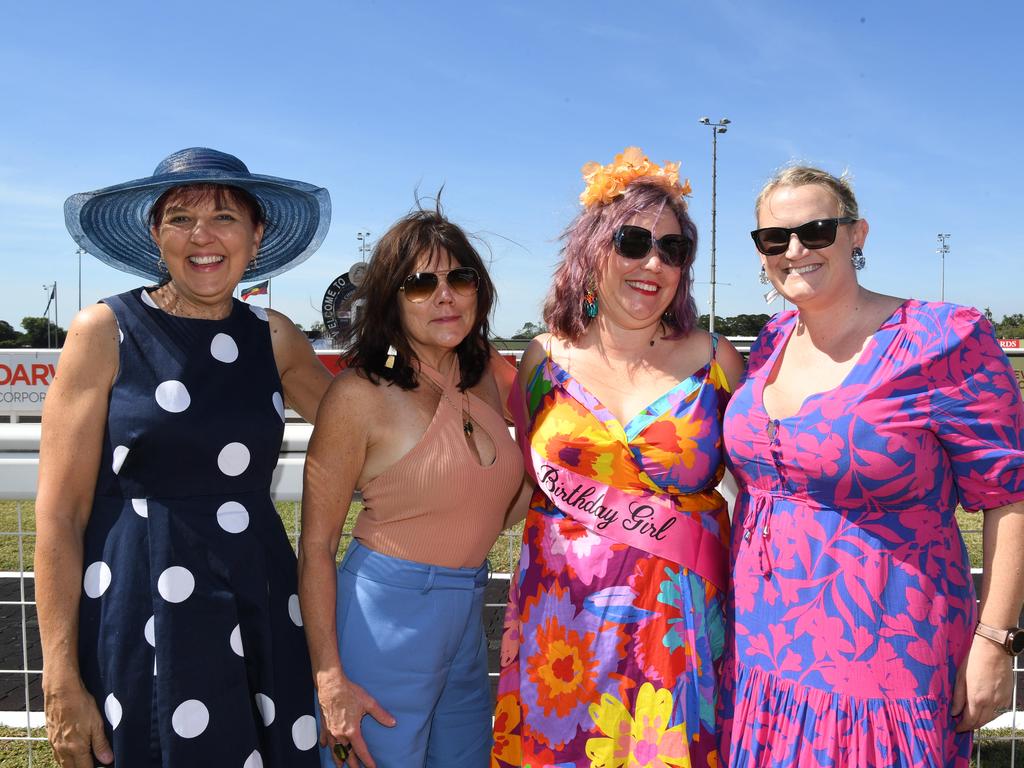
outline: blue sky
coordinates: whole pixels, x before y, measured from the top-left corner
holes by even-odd
[[[486,241],[500,298],[493,327],[506,335],[538,317],[564,228],[578,210],[581,166],[588,160],[607,162],[627,145],[639,145],[656,161],[679,160],[694,189],[690,205],[701,236],[694,287],[701,311],[707,313],[711,214],[711,133],[697,119],[728,117],[733,123],[718,143],[718,315],[774,311],[761,300],[757,258],[749,237],[755,193],[776,168],[794,159],[852,173],[862,213],[870,225],[862,283],[878,291],[938,300],[941,274],[935,234],[951,232],[945,272],[946,300],[992,309],[996,317],[1024,310],[1020,286],[1024,64],[1019,36],[1024,16],[1020,3],[667,1],[624,3],[598,2],[191,2],[51,2],[7,4],[0,34],[0,270],[0,317],[17,325],[24,315],[41,315],[46,302],[42,284],[58,281],[60,323],[66,326],[78,304],[77,257],[63,224],[62,203],[69,194],[148,175],[162,157],[185,146],[206,145],[238,155],[252,171],[312,181],[330,189],[335,213],[324,247],[301,266],[274,281],[274,305],[307,327],[315,321],[326,285],[358,259],[357,230],[379,235],[414,204],[414,192],[433,193],[443,184],[447,214]],[[81,296],[86,304],[139,283],[85,256]]]

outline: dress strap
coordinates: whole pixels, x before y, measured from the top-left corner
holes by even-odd
[[[718,333],[714,332],[710,332],[711,340],[711,354],[710,361],[715,361],[717,353],[717,349],[720,337]]]

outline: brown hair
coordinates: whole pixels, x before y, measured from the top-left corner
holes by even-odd
[[[435,260],[444,251],[459,265],[475,268],[480,277],[476,297],[476,316],[473,329],[456,348],[461,374],[459,388],[465,390],[479,382],[490,359],[489,316],[495,299],[495,290],[482,259],[463,230],[444,217],[439,200],[434,210],[417,209],[395,223],[376,244],[365,277],[353,297],[353,305],[360,302],[360,309],[344,340],[350,356],[349,366],[363,371],[375,385],[382,379],[394,382],[405,390],[418,387],[418,377],[412,363],[415,357],[402,326],[399,302],[405,300],[398,291],[406,277],[415,271],[417,260],[425,253]],[[393,345],[398,353],[393,369],[385,367],[388,345]]]
[[[221,209],[231,203],[248,214],[254,227],[266,223],[265,213],[257,199],[244,189],[227,185],[211,183],[202,183],[177,186],[167,190],[154,203],[148,215],[149,226],[159,226],[166,210],[171,204],[186,207],[193,206],[201,202],[213,201],[215,206]]]

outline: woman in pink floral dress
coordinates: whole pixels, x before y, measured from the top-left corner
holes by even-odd
[[[976,310],[949,304],[900,299],[871,292],[857,284],[868,229],[847,181],[809,167],[792,167],[773,179],[758,197],[756,241],[766,281],[797,308],[773,317],[752,348],[746,376],[726,412],[725,437],[730,461],[742,489],[733,519],[731,621],[723,680],[723,762],[730,766],[967,767],[972,730],[989,721],[1010,698],[1010,653],[1024,645],[1024,633],[1015,631],[1024,595],[1021,561],[1024,544],[1024,421],[1018,384],[988,322]],[[978,610],[965,549],[953,514],[958,504],[984,512],[984,581]]]

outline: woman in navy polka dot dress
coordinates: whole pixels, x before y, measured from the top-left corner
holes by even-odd
[[[102,260],[136,274],[162,277],[158,286],[130,291],[83,310],[73,321],[44,413],[37,506],[37,583],[48,734],[61,766],[92,766],[95,759],[120,766],[209,766],[247,768],[318,765],[310,669],[296,593],[296,559],[269,493],[283,433],[285,401],[311,421],[329,379],[300,332],[285,316],[232,299],[238,282],[281,272],[311,254],[323,239],[331,216],[327,191],[298,182],[251,175],[238,159],[206,148],[177,152],[161,163],[152,177],[68,199],[67,222],[78,243]]]

